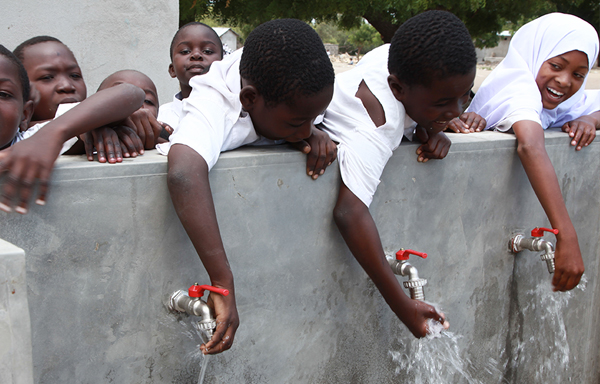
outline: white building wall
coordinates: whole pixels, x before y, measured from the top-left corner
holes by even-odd
[[[7,1],[1,0],[2,8],[2,24],[0,28],[0,43],[11,50],[25,40],[38,35],[50,35],[63,41],[74,53],[82,69],[88,90],[88,95],[93,94],[103,79],[115,71],[122,69],[136,69],[150,76],[157,86],[161,103],[171,101],[173,95],[178,89],[178,82],[168,75],[170,41],[178,28],[178,0],[132,0],[124,1],[114,0],[92,1],[56,0],[40,2],[33,0]]]

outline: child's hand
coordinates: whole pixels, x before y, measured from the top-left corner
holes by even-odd
[[[555,253],[555,272],[552,281],[553,291],[565,291],[570,290],[577,286],[584,271],[584,265],[579,247],[578,241],[576,236],[567,236],[567,234],[559,233],[557,236],[557,241]]]
[[[107,162],[111,164],[122,162],[123,156],[118,135],[112,128],[106,127],[101,127],[85,133],[78,137],[83,141],[86,155],[89,161],[94,161],[93,152],[94,148],[96,149],[98,160],[101,164]]]
[[[331,139],[328,134],[313,126],[311,135],[308,139],[295,143],[290,143],[293,145],[299,150],[307,155],[307,174],[315,180],[320,176],[324,174],[325,170],[337,157],[337,145]]]
[[[572,121],[565,123],[562,127],[562,131],[567,132],[572,139],[571,144],[572,146],[576,146],[576,150],[578,151],[587,146],[596,138],[596,122],[594,118],[588,115],[585,116],[582,116]]]
[[[229,349],[232,345],[235,333],[239,325],[239,318],[236,306],[234,294],[231,289],[229,296],[211,293],[207,300],[207,304],[214,309],[216,316],[216,329],[210,341],[200,347],[204,354],[217,354]]]
[[[36,201],[37,205],[45,205],[47,192],[53,165],[60,153],[62,142],[44,130],[40,130],[37,134],[0,152],[0,174],[9,173],[4,179],[0,200],[0,209],[6,212],[11,212],[13,205],[13,201],[17,200],[15,211],[22,214],[26,214],[28,210],[28,204],[37,180],[39,185],[38,194]]]
[[[444,314],[436,311],[434,307],[422,301],[410,299],[408,308],[404,308],[404,309],[399,317],[401,321],[405,324],[415,337],[420,338],[425,337],[428,333],[427,319],[432,319],[443,325],[444,329],[449,329],[449,324],[446,320]]]
[[[419,162],[426,162],[430,159],[443,159],[447,154],[451,145],[451,142],[443,132],[431,135],[427,133],[425,129],[421,127],[417,127],[416,132],[417,137],[423,144],[419,146],[416,152]]]
[[[472,112],[468,112],[461,115],[451,120],[447,128],[448,129],[456,133],[466,133],[479,132],[484,130],[486,126],[486,120],[476,113]]]
[[[162,130],[163,130],[163,126],[158,122],[156,118],[149,109],[142,108],[137,110],[124,121],[124,125],[128,126],[136,131],[137,134],[141,139],[145,149],[153,149],[155,146]]]
[[[125,126],[119,126],[113,127],[119,138],[124,158],[134,157],[144,154],[144,149],[142,140],[132,128]]]

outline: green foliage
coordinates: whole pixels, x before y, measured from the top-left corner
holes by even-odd
[[[243,26],[249,30],[261,23],[276,18],[295,18],[311,22],[331,22],[347,30],[361,29],[365,18],[372,27],[378,31],[383,41],[389,42],[398,26],[407,19],[421,12],[432,9],[447,10],[457,15],[466,24],[478,47],[495,46],[498,39],[496,33],[501,31],[508,22],[517,27],[532,19],[549,12],[558,11],[572,13],[586,19],[598,29],[598,23],[600,19],[600,3],[596,0],[403,0],[180,0],[180,23],[208,17],[214,18],[222,25]],[[364,44],[368,39],[366,35],[362,37],[358,34],[355,41]],[[330,39],[339,38],[325,34],[325,38]]]

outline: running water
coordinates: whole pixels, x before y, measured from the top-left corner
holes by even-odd
[[[200,365],[201,367],[198,379],[198,384],[203,384],[209,358],[209,355],[205,355],[200,351],[200,346],[199,344],[197,350],[199,354],[202,359],[202,361]],[[200,337],[201,343],[205,343],[209,341],[209,339],[205,333],[200,328],[198,322],[193,322],[194,326],[199,337]]]
[[[206,371],[207,366],[209,358],[209,355],[203,355],[203,360],[201,365],[201,369],[198,380],[198,384],[203,384],[204,378]]]

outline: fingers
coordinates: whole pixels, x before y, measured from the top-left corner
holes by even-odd
[[[448,124],[448,125],[447,129],[449,129],[456,133],[470,133],[469,127],[461,119],[457,117],[458,118],[453,118]]]
[[[465,122],[466,128],[470,131],[468,132],[473,132],[475,131],[473,126],[474,124],[475,119],[479,116],[478,115],[474,113],[466,113],[461,116],[462,119],[463,115],[466,120],[464,120]]]
[[[84,144],[85,153],[89,161],[93,161],[94,159],[93,155],[94,145],[94,138],[92,133],[91,132],[87,132],[80,136]]]
[[[213,336],[209,342],[201,346],[201,350],[202,350],[204,354],[217,354],[225,351],[231,348],[234,340],[235,332],[237,328],[237,325],[232,323],[227,324],[223,322],[219,322],[221,323],[217,323],[217,327],[213,335]]]
[[[138,154],[144,154],[143,144],[140,138],[134,130],[128,127],[118,127],[116,130],[117,134],[123,145],[122,148],[124,157],[137,157]]]
[[[311,150],[311,146],[310,145],[307,141],[303,140],[296,142],[291,142],[290,144],[295,148],[301,152],[305,154],[309,154]]]
[[[22,162],[15,162],[9,173],[4,181],[0,198],[0,209],[6,212],[12,212],[13,201],[17,200],[14,210],[22,215],[28,213],[28,204],[34,188],[36,179],[38,179],[40,184],[40,188],[36,202],[39,205],[45,205],[51,171],[51,168],[46,168],[37,164],[30,164],[24,167]],[[2,164],[1,171],[7,170]]]
[[[557,269],[553,277],[552,283],[553,287],[553,291],[567,291],[575,288],[578,284],[581,278],[581,274],[574,274],[562,272]]]

